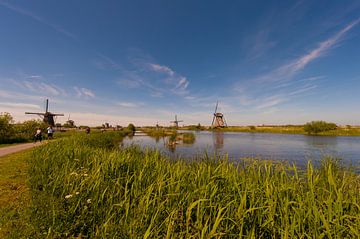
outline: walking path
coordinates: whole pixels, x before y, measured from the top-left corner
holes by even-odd
[[[27,149],[32,148],[36,146],[41,145],[41,143],[39,142],[37,143],[27,143],[11,146],[4,147],[0,148],[0,157],[13,153],[21,151]]]

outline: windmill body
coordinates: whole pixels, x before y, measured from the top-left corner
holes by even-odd
[[[175,120],[174,121],[170,121],[170,123],[172,123],[174,127],[178,128],[179,121],[180,122],[184,122],[182,120],[178,120],[177,117],[177,115],[175,115]]]
[[[212,128],[213,127],[217,128],[220,127],[227,127],[227,124],[225,118],[223,114],[219,112],[217,112],[218,106],[218,101],[216,104],[215,110],[213,114]]]
[[[48,111],[49,107],[49,101],[50,100],[46,99],[46,106],[45,111],[44,113],[32,112],[25,112],[25,114],[34,114],[39,116],[42,117],[44,122],[49,125],[53,127],[55,126],[54,116],[64,116],[64,114],[60,114],[52,113]]]

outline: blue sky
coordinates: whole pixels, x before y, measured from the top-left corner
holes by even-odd
[[[313,120],[324,120],[342,124],[360,124],[360,93],[360,2],[344,0],[253,1],[195,1],[191,0],[167,1],[163,0],[101,1],[16,1],[0,0],[0,112],[10,112],[17,121],[32,119],[23,111],[42,111],[45,98],[50,98],[50,111],[64,113],[66,117],[58,117],[59,122],[67,121],[69,115],[77,124],[98,125],[105,123],[126,125],[130,122],[140,125],[169,125],[175,114],[187,124],[210,124],[217,99],[229,125],[288,124],[300,124]]]

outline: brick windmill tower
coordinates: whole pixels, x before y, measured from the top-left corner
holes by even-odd
[[[43,121],[49,125],[54,127],[55,125],[54,116],[64,116],[64,114],[58,114],[52,113],[48,111],[49,107],[49,101],[47,98],[46,101],[45,111],[44,113],[26,112],[24,113],[27,114],[34,114],[39,116],[43,118]]]
[[[212,127],[217,128],[219,127],[224,128],[222,127],[227,127],[226,121],[224,115],[222,113],[218,112],[217,113],[218,107],[218,101],[217,101],[214,113],[213,112],[213,116]]]

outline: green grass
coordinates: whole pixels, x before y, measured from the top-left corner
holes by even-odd
[[[28,188],[26,183],[27,177],[27,171],[28,167],[27,162],[30,156],[30,150],[26,150],[21,152],[1,157],[0,158],[0,238],[23,238],[30,234],[31,228],[29,214],[27,207],[30,201]]]
[[[195,161],[179,160],[175,161],[167,159],[154,150],[141,151],[137,146],[121,150],[113,143],[115,135],[80,135],[61,139],[35,149],[29,162],[29,182],[31,197],[31,225],[34,229],[32,237],[63,238],[73,237],[88,238],[260,238],[360,238],[360,178],[349,169],[343,168],[338,161],[328,158],[323,160],[320,168],[314,168],[310,161],[306,169],[300,170],[295,167],[281,163],[248,159],[236,164],[224,158],[210,158],[206,156]]]
[[[232,126],[224,128],[212,129],[213,130],[229,132],[239,132],[260,133],[268,133],[291,134],[300,134],[309,135],[304,130],[303,126],[298,126],[244,126]],[[356,127],[354,126],[349,128],[345,127],[338,127],[337,129],[319,133],[316,135],[325,136],[360,136],[360,127]]]

